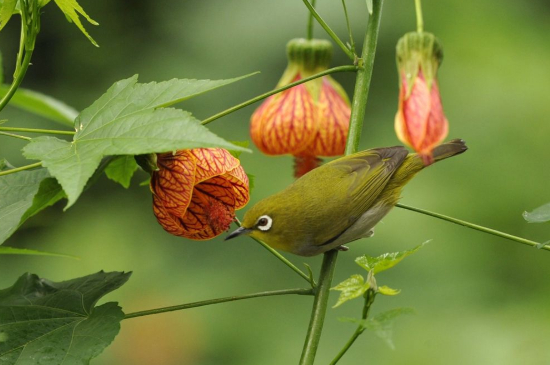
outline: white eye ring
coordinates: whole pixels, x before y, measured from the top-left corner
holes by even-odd
[[[272,218],[267,215],[263,215],[259,217],[256,223],[258,229],[259,229],[262,231],[268,231],[271,227],[273,222]]]

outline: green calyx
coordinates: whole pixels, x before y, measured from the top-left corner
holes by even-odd
[[[326,40],[313,39],[309,40],[301,38],[293,39],[287,43],[287,53],[289,64],[295,63],[305,71],[316,72],[320,69],[324,70],[329,67],[332,57],[332,44]]]
[[[411,32],[404,35],[398,42],[396,48],[396,57],[400,80],[403,74],[406,78],[408,87],[407,96],[409,96],[416,78],[421,69],[429,89],[431,88],[433,80],[436,78],[438,68],[442,61],[443,57],[443,49],[438,39],[433,34],[424,32]]]
[[[135,159],[138,165],[145,171],[152,175],[153,173],[154,172],[159,170],[157,164],[157,155],[153,153],[154,154],[148,154],[138,155],[134,156]]]
[[[332,44],[326,40],[297,38],[290,40],[287,45],[287,55],[289,63],[284,73],[277,86],[280,87],[295,81],[297,77],[302,78],[308,77],[314,74],[328,69],[332,58]],[[322,80],[320,77],[319,79],[308,82],[305,85],[314,98],[317,100],[321,86]]]

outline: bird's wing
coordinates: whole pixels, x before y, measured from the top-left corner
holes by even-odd
[[[318,238],[318,244],[330,243],[346,230],[371,207],[386,185],[397,168],[401,165],[408,154],[407,150],[401,146],[373,149],[357,153],[334,161],[325,166],[333,169],[333,174],[338,180],[334,182],[342,186],[335,190],[343,192],[342,206],[336,210],[340,211],[333,215],[333,219],[331,223]]]

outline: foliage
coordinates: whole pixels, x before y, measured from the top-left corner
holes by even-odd
[[[97,356],[104,348],[110,344],[119,331],[124,314],[114,301],[96,307],[97,301],[108,293],[120,287],[128,280],[130,273],[114,272],[110,273],[100,272],[91,275],[62,282],[55,282],[30,274],[23,274],[12,287],[0,291],[0,362],[7,365],[28,364],[36,363],[38,358],[41,364],[88,364],[90,359]]]

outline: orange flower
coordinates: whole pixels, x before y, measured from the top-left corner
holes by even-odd
[[[343,154],[349,126],[350,108],[347,96],[341,86],[328,75],[281,92],[266,99],[252,115],[250,131],[252,139],[258,148],[264,153],[270,155],[291,154],[296,157],[296,167],[295,174],[297,178],[317,166],[322,161],[316,156],[333,156]],[[289,63],[277,87],[283,86],[310,76],[328,68],[330,62],[332,49],[330,42],[321,40],[294,39],[287,44]]]
[[[413,33],[407,34],[399,40],[397,47],[397,58],[400,81],[400,88],[398,110],[395,119],[395,128],[398,138],[404,143],[410,146],[423,157],[425,165],[433,164],[432,150],[444,140],[448,133],[448,122],[443,112],[436,76],[438,68],[442,58],[442,50],[436,38],[430,33]]]
[[[158,170],[153,172],[150,187],[153,194],[153,209],[158,221],[165,230],[171,234],[197,240],[210,239],[219,235],[228,229],[235,216],[235,210],[240,209],[246,205],[249,199],[249,183],[248,178],[238,159],[234,158],[227,150],[216,148],[199,148],[188,150],[180,150],[175,153],[167,153],[157,154],[157,162]]]

